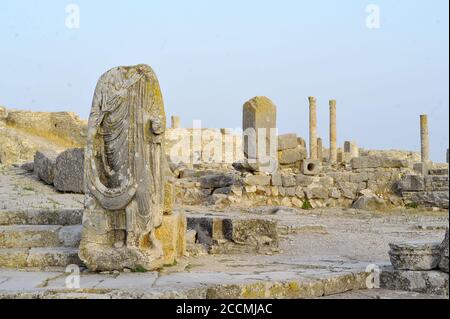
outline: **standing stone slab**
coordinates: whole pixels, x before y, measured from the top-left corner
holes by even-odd
[[[175,224],[168,221],[164,224],[164,192],[167,166],[164,148],[164,137],[166,121],[162,96],[157,77],[151,68],[145,65],[127,67],[117,67],[105,73],[98,82],[94,95],[88,126],[88,137],[85,155],[84,180],[86,193],[82,237],[79,254],[81,259],[91,270],[100,271],[121,270],[125,268],[141,270],[152,270],[160,268],[173,258],[164,255],[173,245],[167,245],[166,240],[171,240],[173,236],[178,236],[179,231],[165,231],[158,237],[156,229]],[[179,240],[173,242],[184,242]]]
[[[257,165],[252,165],[256,171],[267,172],[271,173],[277,170],[277,145],[276,106],[271,100],[266,97],[255,97],[244,104],[243,109],[243,129],[244,133],[243,140],[244,155],[250,163],[254,163]]]
[[[57,190],[63,192],[84,193],[84,149],[76,148],[74,149],[70,149],[65,151],[58,156],[56,160],[54,181],[54,185]]]
[[[50,185],[53,184],[55,172],[56,161],[58,154],[53,152],[49,152],[37,151],[34,157],[34,172],[41,180]]]

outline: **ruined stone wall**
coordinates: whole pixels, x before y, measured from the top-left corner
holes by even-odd
[[[79,119],[76,114],[65,112],[55,113],[9,110],[0,106],[0,165],[8,165],[30,161],[32,161],[36,151],[47,151],[60,152],[70,147],[79,147],[84,146],[85,142],[86,122]]]
[[[406,205],[413,206],[419,205],[422,206],[446,208],[448,209],[449,205],[449,182],[448,167],[446,168],[430,169],[426,175],[411,174],[404,176],[397,186],[400,193],[401,193]]]
[[[23,130],[28,133],[43,137],[53,141],[58,144],[65,145],[69,147],[75,147],[84,146],[86,142],[86,138],[87,122],[80,119],[75,113],[67,112],[39,112],[23,111],[9,110],[7,116],[4,120],[6,125],[10,127]]]
[[[319,174],[312,176],[302,174],[299,170],[291,168],[281,170],[271,175],[265,174],[240,173],[232,170],[227,172],[199,171],[194,175],[186,176],[182,174],[177,183],[178,203],[183,204],[215,204],[226,203],[248,205],[277,205],[299,207],[350,207],[364,192],[368,190],[385,202],[386,206],[403,206],[402,198],[396,193],[395,185],[404,175],[412,173],[412,166],[410,162],[396,159],[379,157],[360,157],[352,160],[350,165],[342,166],[324,166]]]

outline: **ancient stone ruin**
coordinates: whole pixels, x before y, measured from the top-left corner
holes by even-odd
[[[73,113],[46,113],[19,111],[0,107],[0,278],[0,298],[293,298],[350,297],[373,298],[404,296],[430,298],[448,298],[448,164],[430,161],[429,124],[426,115],[421,116],[417,128],[420,151],[365,149],[362,140],[340,140],[337,100],[329,100],[327,108],[329,141],[318,135],[322,102],[314,97],[304,98],[305,127],[309,125],[309,137],[302,137],[295,133],[277,133],[284,124],[277,122],[277,113],[284,108],[261,95],[235,107],[242,119],[242,128],[203,128],[194,122],[191,126],[172,114],[168,128],[161,89],[154,71],[146,65],[113,68],[101,76],[95,89],[89,121],[81,120]]]
[[[161,241],[175,241],[180,248],[176,247],[177,252],[184,253],[184,234],[171,229],[159,231],[166,235],[158,239],[157,228],[174,226],[164,221],[165,188],[167,163],[164,150],[165,114],[161,91],[155,74],[148,66],[141,65],[134,67],[121,67],[110,70],[100,78],[95,92],[89,121],[84,170],[85,208],[83,218],[83,233],[80,248],[80,257],[91,270],[115,270],[143,268],[149,271],[160,268],[166,263],[164,248],[167,244]],[[182,225],[184,216],[180,214],[177,218]],[[170,236],[180,236],[174,239]],[[173,263],[173,259],[168,262]]]

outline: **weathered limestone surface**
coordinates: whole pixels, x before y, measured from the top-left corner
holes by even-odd
[[[37,176],[43,181],[48,184],[53,184],[54,180],[55,173],[56,161],[58,154],[51,152],[43,152],[39,151],[35,153],[34,162],[34,171]]]
[[[396,168],[409,167],[408,161],[398,159],[379,156],[361,156],[363,157],[351,158],[351,164],[353,169],[358,169],[379,168]]]
[[[432,207],[449,208],[449,183],[448,170],[444,169],[435,169],[428,171],[433,174],[427,175],[413,175],[409,174],[403,177],[396,185],[398,189],[401,193],[406,204],[414,204],[424,206]],[[445,174],[447,175],[440,175]]]
[[[160,240],[171,240],[178,231],[166,232],[162,230],[158,240],[156,233],[158,228],[163,227],[164,197],[164,189],[167,167],[164,149],[164,136],[166,121],[162,97],[158,81],[152,69],[144,64],[138,66],[114,68],[102,75],[97,85],[94,95],[88,130],[88,138],[85,155],[84,178],[86,194],[83,221],[83,233],[79,256],[90,269],[97,271],[103,270],[142,269],[151,270],[159,268],[173,259],[164,255],[173,245]],[[169,227],[175,223],[168,222]],[[175,216],[165,218],[175,219]]]
[[[6,119],[8,114],[6,108],[2,106],[0,106],[0,121],[4,120]]]
[[[301,171],[303,175],[316,175],[320,173],[321,171],[322,165],[320,161],[318,160],[308,160],[306,159],[302,161]]]
[[[296,148],[286,149],[278,152],[278,160],[281,165],[289,165],[298,163],[298,162],[307,158],[307,152],[306,148],[301,146],[297,146]]]
[[[243,109],[243,129],[244,133],[243,142],[243,147],[245,156],[249,161],[258,164],[255,166],[257,171],[272,172],[276,170],[277,166],[277,162],[276,153],[278,148],[277,143],[276,106],[271,100],[266,97],[255,97],[244,104]]]
[[[278,151],[281,151],[289,149],[295,149],[299,145],[297,135],[295,134],[286,134],[278,136]]]
[[[200,217],[189,216],[187,220],[187,228],[197,232],[197,239],[199,243],[207,245],[215,253],[228,253],[235,250],[240,251],[262,251],[266,248],[270,249],[278,246],[279,240],[278,241],[277,222],[266,219],[244,218],[231,218],[219,216],[214,217],[206,216],[198,216]]]
[[[53,184],[57,190],[63,192],[84,193],[84,149],[78,148],[67,150],[58,155],[55,165],[54,174],[54,179]]]
[[[235,176],[231,174],[222,174],[216,173],[218,174],[213,174],[200,177],[199,181],[201,187],[207,189],[222,188],[230,186],[234,184],[236,180]]]
[[[387,208],[388,206],[386,202],[371,191],[367,190],[362,192],[363,193],[355,202],[352,207],[356,209],[373,210],[382,210]]]
[[[86,135],[87,127],[86,122],[80,119],[75,113],[67,112],[37,112],[13,110],[9,110],[7,117],[5,120],[8,126],[22,130],[50,140],[56,143],[71,147],[80,147],[85,145],[86,141]]]
[[[350,154],[350,158],[360,157],[359,156],[359,149],[356,143],[351,141],[346,141],[344,144],[344,152]]]
[[[322,138],[318,137],[320,138],[317,138],[317,159],[320,161],[324,160],[323,159],[323,145]]]
[[[441,259],[439,265],[440,270],[445,271],[443,272],[449,273],[449,230],[447,227],[446,235],[444,240],[442,243],[440,248],[441,252]]]
[[[245,177],[244,180],[245,185],[254,186],[266,186],[270,185],[271,180],[271,176],[267,175],[249,175]]]
[[[390,246],[389,256],[394,269],[401,270],[424,271],[436,269],[439,264],[441,256],[440,243],[391,243]]]
[[[412,271],[396,270],[391,267],[387,267],[382,269],[380,276],[380,286],[387,289],[409,291],[434,295],[438,295],[449,296],[449,275],[446,273],[438,271]]]
[[[162,243],[162,247],[164,254],[164,265],[173,265],[177,261],[179,257],[183,257],[186,252],[186,230],[187,226],[186,221],[186,217],[184,213],[177,213],[179,212],[168,215],[164,215],[162,223],[160,227],[156,228],[155,235],[156,239]]]

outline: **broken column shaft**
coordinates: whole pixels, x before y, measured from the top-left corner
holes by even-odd
[[[429,160],[429,139],[428,120],[428,116],[426,115],[421,115],[420,118],[420,123],[421,143],[421,162],[425,162]]]
[[[311,159],[317,159],[317,111],[316,98],[314,97],[309,97],[310,120],[309,136],[310,142],[310,154],[309,154]]]
[[[330,144],[329,159],[330,163],[337,163],[337,138],[336,117],[336,102],[335,100],[331,100],[329,101],[330,113]]]

